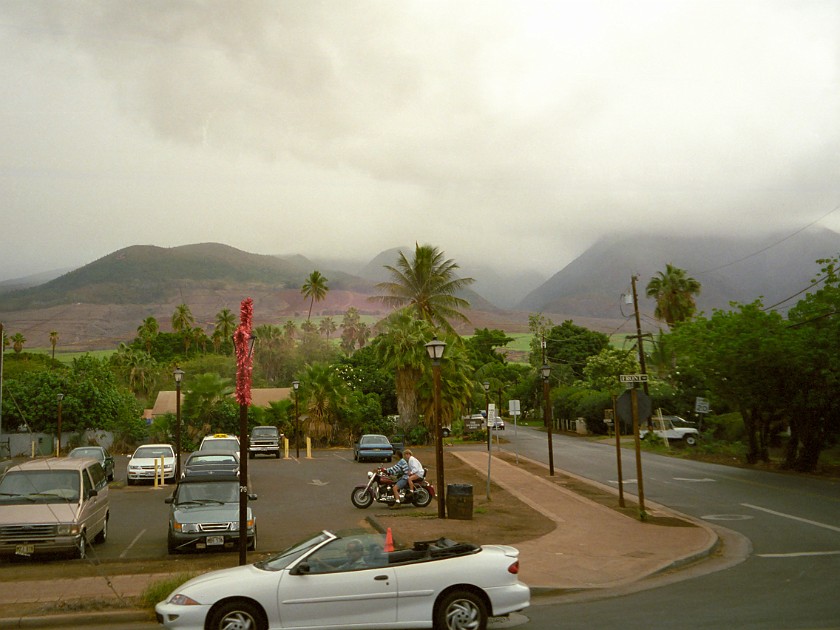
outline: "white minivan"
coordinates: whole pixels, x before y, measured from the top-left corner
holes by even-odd
[[[105,542],[108,533],[109,507],[109,489],[105,472],[100,462],[92,459],[49,458],[26,462],[10,468],[0,480],[0,555],[27,557],[42,553],[69,552],[73,557],[86,558],[87,545],[92,542]]]

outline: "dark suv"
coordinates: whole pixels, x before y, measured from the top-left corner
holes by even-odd
[[[190,550],[226,550],[238,548],[240,535],[239,526],[239,497],[240,487],[239,478],[235,475],[186,477],[179,482],[172,496],[164,499],[170,506],[168,534],[168,553]],[[249,505],[247,511],[247,547],[255,551],[257,542],[256,520]],[[249,502],[257,499],[257,494],[248,494]]]
[[[283,436],[279,432],[277,428],[273,426],[258,426],[253,429],[250,437],[248,446],[249,458],[253,459],[256,455],[261,454],[272,455],[280,459],[280,441]]]

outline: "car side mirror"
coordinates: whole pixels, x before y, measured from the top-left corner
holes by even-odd
[[[164,499],[164,502],[167,504],[172,504],[174,500],[174,497],[170,496]]]
[[[253,493],[249,494],[248,495],[248,499],[252,501],[257,500],[258,496],[257,494]]]
[[[302,562],[295,567],[290,573],[293,575],[309,574],[310,570],[310,566],[307,562]]]
[[[92,489],[86,492],[86,498],[89,499],[98,496],[98,492],[96,489]]]

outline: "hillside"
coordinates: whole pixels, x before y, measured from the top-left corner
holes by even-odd
[[[713,309],[728,309],[731,301],[747,303],[762,297],[764,304],[770,306],[796,294],[808,286],[819,269],[816,260],[837,255],[840,250],[840,235],[828,229],[810,229],[787,239],[784,235],[763,238],[737,237],[711,239],[694,237],[622,236],[600,241],[524,298],[518,305],[519,310],[535,312],[567,312],[590,317],[617,317],[622,309],[621,296],[630,292],[631,276],[638,273],[637,287],[641,310],[653,314],[654,302],[643,295],[650,279],[670,263],[685,270],[702,284],[702,290],[697,299],[698,309],[710,315]],[[785,306],[795,304],[795,298]]]
[[[210,333],[217,313],[225,307],[236,313],[243,298],[253,297],[255,325],[274,324],[305,317],[309,306],[298,287],[316,267],[328,278],[329,291],[324,301],[314,304],[313,317],[332,316],[338,321],[350,306],[377,320],[389,312],[370,296],[376,295],[375,283],[387,279],[383,264],[394,264],[399,248],[387,250],[365,265],[335,271],[300,255],[279,257],[250,254],[225,245],[209,243],[170,248],[131,246],[35,287],[0,294],[0,318],[10,335],[20,331],[27,339],[26,347],[48,347],[50,330],[60,332],[60,349],[107,349],[134,338],[137,327],[145,317],[156,316],[163,330],[170,330],[169,321],[178,304],[187,303],[199,324]],[[644,297],[644,288],[651,277],[672,262],[703,283],[697,306],[708,314],[714,308],[728,308],[730,301],[749,302],[761,296],[768,307],[805,289],[818,270],[815,260],[840,253],[840,235],[832,231],[812,229],[788,238],[764,239],[748,238],[710,239],[627,236],[602,240],[526,296],[515,308],[505,309],[486,299],[481,287],[493,286],[499,294],[503,289],[498,278],[479,269],[462,269],[464,275],[478,280],[463,295],[471,304],[470,323],[457,328],[464,335],[478,328],[498,328],[510,333],[527,332],[529,313],[541,313],[558,323],[570,318],[582,326],[608,333],[635,331],[630,305],[624,304],[621,295],[629,292],[631,274],[639,274],[638,288],[645,330],[655,330],[660,324],[652,319],[653,301]],[[783,306],[795,304],[797,297]]]

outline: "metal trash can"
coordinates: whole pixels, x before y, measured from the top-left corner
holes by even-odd
[[[446,498],[447,517],[451,519],[464,520],[472,520],[473,516],[473,486],[469,484],[448,484]]]

